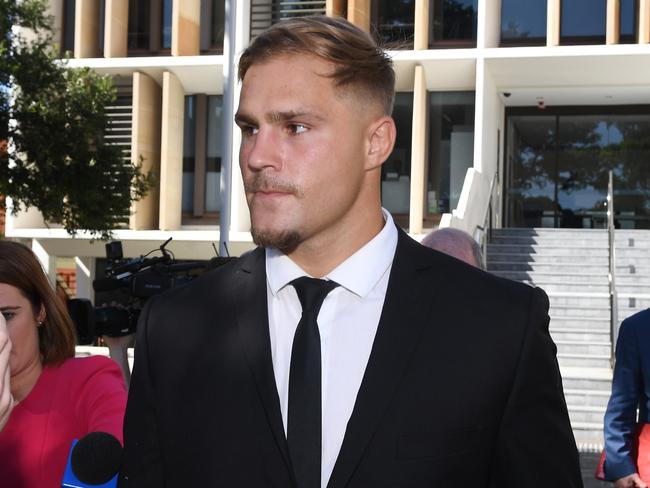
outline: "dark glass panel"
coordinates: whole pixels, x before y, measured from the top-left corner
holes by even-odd
[[[637,43],[637,24],[638,0],[620,0],[620,43]]]
[[[162,13],[161,36],[161,47],[164,49],[170,49],[172,42],[172,0],[163,0],[162,5]]]
[[[221,131],[223,116],[222,112],[223,106],[223,97],[220,95],[207,96],[208,101],[207,106],[207,115],[206,152],[206,165],[205,206],[206,212],[215,212],[220,210],[221,167],[222,154]]]
[[[413,49],[414,30],[415,0],[381,0],[377,2],[373,2],[373,10],[374,24],[372,28],[381,44],[389,48],[396,49]]]
[[[150,4],[149,0],[129,0],[128,25],[128,49],[149,49],[150,19]]]
[[[193,96],[185,96],[184,121],[183,154],[182,196],[182,211],[192,213],[194,206],[193,200],[194,196],[195,162],[196,130],[196,98]]]
[[[606,22],[606,6],[607,0],[562,0],[561,5],[561,27],[560,40],[561,44],[596,44],[605,42]]]
[[[617,228],[640,229],[650,228],[650,130],[650,114],[632,113],[623,109],[613,110],[608,114],[589,109],[585,114],[537,115],[512,115],[508,117],[506,146],[506,225],[517,227],[605,228],[606,224],[606,200],[609,170],[614,172],[614,194],[615,224]]]
[[[433,45],[441,43],[446,44],[451,46],[455,44],[476,44],[477,26],[477,6],[478,0],[433,0],[431,5],[433,18],[431,39]]]
[[[103,58],[104,48],[104,44],[105,22],[105,0],[99,0],[99,7],[98,34],[99,56]]]
[[[74,49],[74,41],[75,19],[75,0],[64,0],[63,9],[63,26],[61,50],[63,55],[67,52],[73,53]]]
[[[542,45],[546,43],[547,20],[547,0],[530,0],[523,2],[520,0],[502,0],[501,9],[501,45]]]
[[[223,49],[225,24],[225,4],[224,0],[212,0],[211,24],[210,37],[210,47],[212,48]]]
[[[508,117],[506,139],[508,164],[506,170],[507,202],[507,224],[512,227],[555,227],[556,215],[555,209],[556,193],[555,177],[556,171],[556,116],[533,116],[524,115]]]
[[[560,225],[564,227],[582,227],[593,228],[606,227],[606,202],[609,170],[614,171],[614,193],[615,223],[618,228],[650,228],[650,166],[648,162],[650,154],[650,115],[571,115],[559,117],[558,197],[558,208],[561,214]]]
[[[396,93],[394,110],[392,115],[397,127],[397,136],[395,146],[392,153],[382,167],[382,205],[393,214],[399,225],[407,228],[410,205],[411,146],[412,140],[413,92]]]
[[[440,214],[448,212],[456,208],[461,192],[467,169],[473,166],[474,140],[475,92],[432,92],[430,96],[429,106],[430,128],[430,150],[427,189],[427,214]]]

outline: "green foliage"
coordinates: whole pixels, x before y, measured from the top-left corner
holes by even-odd
[[[82,229],[102,238],[108,238],[112,230],[128,222],[132,202],[143,197],[154,182],[151,174],[143,174],[141,162],[126,161],[121,147],[108,144],[103,137],[109,127],[110,121],[105,108],[114,102],[116,94],[110,77],[102,76],[87,68],[75,69],[66,67],[53,47],[51,21],[46,15],[46,3],[41,0],[0,0],[0,140],[9,141],[10,152],[0,152],[0,193],[12,197],[15,213],[21,206],[38,208],[48,222],[61,223],[71,235]],[[18,33],[15,27],[35,29],[30,35]]]

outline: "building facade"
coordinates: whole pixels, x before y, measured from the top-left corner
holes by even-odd
[[[391,51],[397,74],[397,94],[394,116],[398,126],[397,145],[382,172],[382,201],[400,225],[417,238],[437,226],[457,226],[479,237],[487,222],[494,227],[567,227],[596,228],[604,226],[607,171],[614,169],[620,225],[626,228],[650,228],[650,0],[339,0],[292,2],[269,0],[51,0],[50,5],[63,55],[70,54],[69,66],[87,66],[114,78],[119,95],[111,111],[114,123],[108,136],[157,175],[157,185],[144,200],[135,203],[128,228],[117,230],[114,237],[123,241],[125,255],[137,257],[173,236],[170,247],[178,259],[208,259],[215,254],[213,243],[235,256],[251,248],[250,225],[236,156],[240,137],[233,120],[239,89],[235,76],[237,56],[256,33],[282,18],[310,13],[341,15],[377,36]],[[44,223],[36,210],[7,216],[6,236],[30,240],[45,264],[54,272],[56,257],[76,258],[78,294],[91,298],[97,258],[104,257],[104,245],[82,234],[72,239],[61,229]]]

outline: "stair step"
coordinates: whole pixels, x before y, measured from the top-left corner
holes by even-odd
[[[558,354],[577,355],[588,357],[605,357],[609,360],[611,350],[611,346],[609,342],[596,342],[572,341],[556,340],[555,343],[557,347]]]
[[[576,423],[583,424],[591,424],[594,428],[602,430],[603,428],[603,421],[606,408],[601,406],[577,405],[567,405],[569,412],[569,417],[572,424]],[[599,428],[595,426],[599,424]]]
[[[553,329],[550,332],[552,337],[556,344],[561,343],[565,344],[578,341],[588,343],[606,343],[609,351],[609,341],[610,333],[609,328],[601,331],[588,331],[586,332],[582,331],[578,332]]]
[[[573,367],[596,368],[605,368],[610,366],[610,354],[580,354],[574,353],[558,352],[557,355],[558,362],[561,367]]]
[[[610,394],[608,391],[591,390],[581,390],[565,389],[564,393],[567,405],[576,406],[592,406],[606,409],[609,400]]]

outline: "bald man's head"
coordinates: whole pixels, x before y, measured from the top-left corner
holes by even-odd
[[[423,238],[421,244],[454,257],[478,268],[483,268],[483,262],[479,245],[470,235],[463,231],[453,228],[444,228],[433,231]]]

